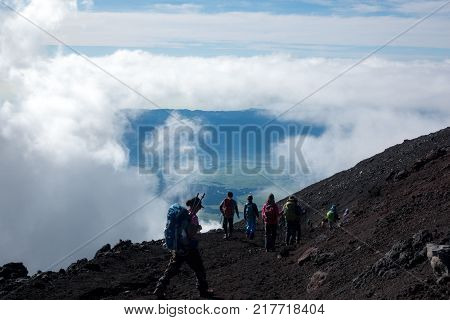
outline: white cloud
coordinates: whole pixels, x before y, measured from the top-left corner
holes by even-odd
[[[378,5],[367,4],[361,3],[357,3],[357,4],[352,5],[350,9],[358,13],[375,13],[379,12],[383,10],[383,7],[382,7]]]
[[[102,66],[108,66],[108,70],[162,106],[181,108],[188,106],[210,109],[239,109],[253,106],[262,107],[277,106],[277,110],[283,110],[293,104],[356,61],[355,60],[314,58],[308,59],[298,59],[283,55],[243,57],[216,57],[212,58],[160,56],[140,51],[131,51],[121,50],[112,55],[96,58],[95,62]],[[379,59],[372,59],[359,66],[324,90],[307,104],[296,109],[296,113],[301,112],[302,116],[308,119],[320,116],[320,120],[326,120],[326,113],[316,113],[317,110],[325,110],[337,107],[361,108],[365,107],[380,108],[397,108],[445,111],[447,107],[450,61],[416,61],[402,62]],[[74,77],[83,77],[88,75],[88,79],[114,96],[107,98],[123,106],[143,106],[144,102],[117,83],[95,70],[80,59],[73,56],[59,57],[51,65],[60,64],[65,67],[50,71],[60,81],[64,74],[70,74]]]
[[[2,58],[0,61],[0,69],[7,68],[12,64],[14,65],[31,63],[37,53],[41,53],[41,47],[42,43],[46,38],[42,32],[36,32],[36,28],[22,18],[19,18],[13,13],[8,10],[7,19],[3,20],[1,24],[0,53]],[[73,11],[76,7],[76,3],[71,1],[47,0],[49,1],[32,1],[20,11],[22,15],[28,17],[32,17],[33,22],[45,29],[53,30],[66,16],[68,12]],[[18,1],[18,7],[22,7],[23,1]],[[25,36],[32,33],[34,37]]]
[[[384,44],[388,40],[414,23],[416,18],[385,16],[361,17],[323,16],[279,15],[264,13],[241,12],[213,14],[195,13],[183,13],[177,14],[130,12],[81,12],[66,19],[56,33],[70,45],[91,46],[147,47],[183,46],[196,44],[227,45],[235,45],[250,49],[267,44],[282,47],[305,44],[320,45],[376,46]],[[430,19],[396,41],[394,45],[433,48],[450,48],[450,41],[446,30],[450,29],[450,19],[436,16]],[[52,43],[49,38],[48,43]]]
[[[448,1],[424,1],[420,0],[418,1],[400,1],[393,9],[394,12],[405,14],[413,14],[424,15],[429,13],[433,11],[437,8],[442,5]],[[441,14],[450,12],[450,5],[445,6],[440,13]]]
[[[447,1],[425,0],[389,0],[385,1],[369,0],[360,1],[354,0],[339,0],[335,1],[317,0],[302,0],[302,2],[329,7],[329,9],[344,15],[359,14],[369,14],[378,12],[382,12],[388,15],[399,15],[397,14],[418,16],[428,14],[446,2]],[[448,5],[442,9],[439,14],[446,14],[450,12],[450,8]]]
[[[90,10],[92,9],[94,5],[94,1],[92,0],[81,0],[81,3],[82,7],[86,10]]]
[[[32,272],[45,268],[156,195],[161,180],[153,176],[140,176],[136,169],[127,168],[127,152],[121,144],[121,136],[124,129],[124,121],[117,112],[128,105],[130,92],[115,95],[109,91],[111,83],[75,56],[48,58],[43,54],[37,55],[36,30],[27,28],[20,19],[13,18],[4,22],[0,36],[1,45],[0,122],[0,264],[12,261],[24,261]],[[61,267],[78,258],[91,255],[106,242],[116,243],[119,238],[128,238],[137,241],[161,237],[168,205],[167,201],[172,200],[177,194],[175,190],[169,197],[165,194],[157,198],[148,206],[64,262]],[[57,24],[56,16],[62,18],[73,10],[72,3],[55,1],[51,5],[47,2],[41,7],[42,2],[33,2],[23,10],[51,28]],[[176,187],[187,190],[185,184]],[[51,17],[45,20],[45,12]],[[69,67],[73,63],[79,67]]]
[[[149,10],[153,12],[166,13],[187,13],[198,12],[203,8],[201,5],[189,3],[177,4],[161,3],[157,3],[149,6]]]
[[[38,269],[45,269],[80,245],[120,219],[132,210],[152,197],[157,180],[138,176],[135,170],[122,169],[118,171],[111,166],[99,163],[85,155],[74,157],[64,165],[55,164],[50,157],[26,149],[26,144],[20,138],[8,139],[1,137],[0,144],[2,155],[0,162],[1,170],[0,175],[1,179],[0,192],[1,211],[0,262],[24,261],[32,272]],[[167,205],[164,198],[155,200],[152,204],[112,230],[66,261],[58,267],[65,266],[77,258],[92,256],[93,252],[107,242],[116,243],[119,238],[140,241],[161,236]]]
[[[176,178],[181,179],[187,175],[196,175],[200,174],[199,162],[197,161],[199,148],[199,132],[202,127],[201,121],[197,119],[193,119],[189,120],[182,117],[176,112],[172,112],[171,115],[162,126],[157,127],[143,142],[144,154],[151,156],[153,158],[147,159],[146,165],[158,162],[160,165],[159,169],[166,175],[172,179]],[[188,195],[186,197],[193,197]]]
[[[450,125],[450,117],[447,112],[444,116],[438,115],[425,116],[410,110],[402,110],[388,109],[380,110],[365,108],[352,111],[338,108],[329,111],[330,121],[326,132],[320,137],[308,136],[304,141],[301,150],[310,171],[307,175],[302,173],[302,169],[297,161],[297,175],[291,177],[296,183],[290,186],[290,191],[297,190],[355,165],[360,161],[383,151],[388,147],[401,143],[405,140],[434,132]],[[274,153],[280,156],[288,156],[288,142],[277,145]]]

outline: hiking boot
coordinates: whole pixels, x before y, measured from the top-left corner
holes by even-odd
[[[208,290],[201,290],[199,293],[201,298],[209,298],[213,297],[214,293],[215,292],[211,289],[206,289]]]

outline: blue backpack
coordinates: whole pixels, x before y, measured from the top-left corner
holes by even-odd
[[[175,250],[182,249],[189,241],[187,238],[187,230],[186,230],[190,223],[190,217],[189,213],[187,209],[178,204],[173,204],[168,210],[166,227],[164,232],[165,238],[165,246],[170,250]]]

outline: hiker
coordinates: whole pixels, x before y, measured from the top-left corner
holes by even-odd
[[[331,210],[327,211],[326,216],[323,220],[322,223],[322,225],[327,222],[330,230],[334,228],[333,227],[337,219],[337,209],[336,205],[333,204],[330,209]]]
[[[202,230],[202,226],[199,224],[199,220],[197,214],[199,210],[193,210],[192,208],[196,208],[196,204],[192,202],[197,200],[194,199],[198,199],[197,197],[187,201],[186,204],[190,209],[189,208],[190,221],[191,225],[190,226],[190,234],[193,236]],[[200,209],[204,208],[203,207],[200,203]]]
[[[337,205],[333,204],[330,210],[332,210],[334,215],[334,220],[336,223],[339,219],[340,221],[339,213],[338,215]]]
[[[265,247],[267,252],[271,251],[275,249],[275,243],[277,235],[277,231],[280,214],[277,204],[275,202],[274,195],[270,194],[267,200],[262,209],[262,214],[263,220],[265,224]]]
[[[222,202],[220,206],[220,210],[223,216],[223,227],[225,235],[224,234],[224,239],[228,239],[231,238],[233,231],[233,224],[234,216],[235,212],[236,214],[239,219],[239,212],[238,207],[236,202],[233,198],[233,193],[228,191],[227,195],[227,199],[226,197]]]
[[[250,195],[247,198],[247,202],[244,207],[244,218],[246,222],[246,235],[247,239],[252,240],[254,239],[257,218],[259,218],[259,215],[257,206],[253,201],[253,197],[254,196]]]
[[[285,240],[286,245],[290,245],[294,244],[294,240],[298,244],[300,239],[301,231],[300,221],[303,210],[298,204],[298,200],[294,196],[290,196],[285,204],[284,203],[282,214],[285,218],[287,225],[286,238],[286,242]]]
[[[172,205],[169,209],[165,234],[167,248],[172,251],[172,256],[168,265],[163,275],[159,280],[153,293],[160,299],[165,298],[165,291],[170,281],[170,279],[178,274],[183,263],[186,262],[195,273],[197,280],[197,287],[202,298],[211,297],[213,293],[208,287],[204,265],[198,249],[198,240],[195,239],[195,235],[199,230],[199,225],[192,224],[192,217],[196,215],[203,207],[201,198],[197,196],[187,201],[186,204],[190,209],[187,209],[177,204]]]

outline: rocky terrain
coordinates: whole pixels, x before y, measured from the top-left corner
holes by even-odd
[[[263,231],[260,223],[255,240],[247,242],[242,231],[242,224],[238,223],[233,239],[224,241],[220,229],[199,235],[200,245],[209,281],[217,299],[450,299],[450,285],[448,270],[450,263],[450,127],[435,133],[405,142],[359,163],[354,167],[304,189],[297,193],[308,213],[304,220],[302,241],[297,246],[285,247],[278,241],[277,252],[265,252],[263,245]],[[93,259],[83,259],[58,272],[47,272],[29,276],[25,267],[19,263],[8,264],[0,268],[0,299],[154,299],[151,292],[166,266],[170,255],[162,246],[162,241],[136,243],[121,241],[114,246],[106,245],[98,251]],[[168,299],[198,299],[193,273],[185,266],[169,287]],[[341,217],[341,227],[332,229],[319,227],[322,218],[331,203],[336,203],[341,213],[346,207],[351,211],[345,220]]]

